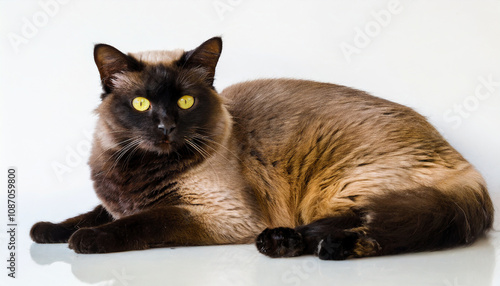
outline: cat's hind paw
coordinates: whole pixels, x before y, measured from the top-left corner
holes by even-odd
[[[325,260],[344,260],[348,258],[353,257],[355,245],[359,237],[358,234],[350,232],[345,232],[341,235],[329,235],[325,238],[320,241],[318,245],[317,254],[320,259]]]
[[[263,254],[273,258],[282,257],[292,257],[301,255],[304,251],[305,245],[301,234],[295,230],[290,228],[282,228],[266,229],[257,237],[256,242],[257,249]]]

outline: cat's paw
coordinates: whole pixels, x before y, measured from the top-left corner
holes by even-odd
[[[358,234],[351,232],[345,232],[340,235],[329,235],[325,238],[319,242],[317,252],[318,257],[323,260],[344,260],[354,256],[354,250],[356,243],[359,238]]]
[[[304,251],[305,245],[301,234],[293,229],[289,228],[285,228],[280,228],[270,229],[266,229],[256,238],[256,244],[257,248],[261,253],[273,258],[280,257],[292,257],[301,255]]]
[[[73,232],[72,228],[71,230],[62,226],[61,225],[48,222],[38,222],[32,226],[30,232],[30,236],[33,241],[39,243],[66,243]]]
[[[124,245],[117,237],[114,233],[105,231],[98,228],[81,228],[72,235],[69,240],[69,248],[74,250],[75,252],[84,254],[99,253],[104,253],[124,251]]]

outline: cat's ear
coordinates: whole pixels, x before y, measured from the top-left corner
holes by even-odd
[[[185,62],[183,66],[188,68],[195,67],[200,67],[206,70],[208,73],[206,80],[208,84],[213,85],[215,70],[218,61],[222,50],[222,39],[219,37],[214,37],[204,42],[200,46],[193,50],[186,52],[185,57]]]
[[[108,93],[112,91],[113,87],[112,79],[114,74],[119,73],[126,71],[130,71],[138,69],[140,64],[133,58],[124,54],[117,49],[109,45],[103,44],[97,44],[94,49],[94,60],[96,64],[100,74],[102,84],[104,90]]]

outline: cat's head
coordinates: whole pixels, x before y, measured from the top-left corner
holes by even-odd
[[[181,50],[144,52],[126,55],[110,45],[101,44],[95,45],[94,58],[99,71],[103,88],[102,101],[96,111],[99,117],[96,135],[104,149],[139,150],[161,154],[174,154],[178,155],[195,154],[204,156],[211,152],[227,132],[229,116],[223,105],[222,100],[213,87],[215,69],[222,49],[222,40],[217,37],[208,40],[195,49],[185,52]]]

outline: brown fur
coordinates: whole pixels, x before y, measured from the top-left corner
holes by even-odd
[[[471,184],[475,192],[487,197],[481,187],[485,184],[481,177],[461,155],[452,148],[424,118],[409,108],[345,87],[328,84],[294,80],[260,80],[232,86],[223,91],[222,95],[229,99],[228,108],[236,119],[236,134],[243,143],[239,155],[244,161],[244,173],[254,184],[261,202],[265,202],[271,224],[277,226],[306,224],[363,203],[366,197],[404,189],[412,189],[422,186],[437,187],[444,192],[454,192],[450,188]],[[458,198],[465,194],[454,194]]]
[[[221,49],[220,39],[214,37],[192,52],[154,52],[123,55],[110,46],[97,45],[95,55],[105,92],[102,103],[96,111],[99,115],[90,162],[95,189],[104,207],[58,224],[42,223],[34,225],[31,234],[33,239],[40,243],[68,241],[75,251],[85,253],[120,251],[162,246],[248,243],[256,239],[259,251],[273,257],[291,256],[314,253],[323,259],[339,259],[435,249],[470,243],[492,226],[493,207],[481,176],[424,118],[409,108],[344,86],[308,81],[285,79],[255,80],[234,85],[217,94],[212,86],[215,68]],[[145,140],[131,147],[120,143],[127,136],[120,122],[114,116],[116,98],[141,91],[158,74],[175,74],[174,84],[183,88],[198,88],[209,103],[209,116],[203,120],[211,129],[211,139],[199,144],[187,143],[186,151],[173,145],[159,146]],[[167,116],[164,120],[175,127],[179,122]],[[88,217],[95,217],[97,211],[102,216],[90,223]]]

